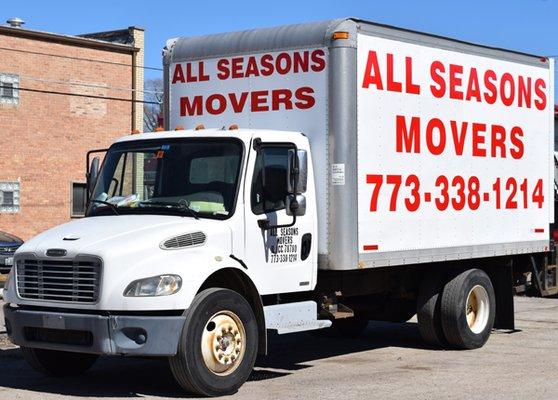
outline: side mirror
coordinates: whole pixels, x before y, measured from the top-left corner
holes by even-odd
[[[289,151],[288,156],[288,162],[289,168],[287,172],[287,184],[288,192],[292,194],[300,194],[306,192],[307,188],[308,165],[307,158],[307,154],[306,150],[299,150],[295,151],[294,149]]]
[[[94,157],[91,163],[89,171],[87,175],[87,185],[88,195],[91,196],[97,180],[99,171],[100,158],[97,156],[95,157]]]
[[[299,194],[297,195],[288,195],[286,198],[286,211],[287,215],[292,216],[301,216],[305,215],[306,209],[306,199],[304,195]]]

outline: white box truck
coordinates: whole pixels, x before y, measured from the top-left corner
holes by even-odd
[[[53,375],[75,374],[87,370],[100,355],[167,356],[175,379],[189,392],[211,396],[234,393],[248,378],[258,354],[266,354],[267,330],[285,333],[316,330],[333,336],[359,334],[370,320],[406,321],[417,313],[420,334],[430,345],[469,349],[483,346],[494,328],[513,328],[513,286],[528,271],[540,290],[555,291],[555,245],[551,236],[554,218],[553,113],[553,61],[549,59],[351,19],[169,40],[163,52],[166,131],[124,136],[107,149],[99,171],[99,157],[88,158],[89,204],[86,217],[48,230],[25,243],[15,254],[15,264],[5,290],[6,331],[35,369]]]

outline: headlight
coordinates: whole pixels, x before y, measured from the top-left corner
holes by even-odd
[[[160,275],[133,281],[128,285],[124,292],[124,296],[129,297],[164,296],[174,294],[180,290],[182,282],[181,277],[177,275]]]

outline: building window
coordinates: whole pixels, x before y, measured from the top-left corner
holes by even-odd
[[[0,104],[14,105],[18,105],[19,101],[19,75],[0,73]]]
[[[82,217],[85,215],[86,205],[86,195],[87,187],[86,183],[72,182],[71,212],[71,217]]]
[[[19,182],[0,182],[0,213],[18,213],[20,210],[20,205],[19,201],[20,197],[20,186]]]

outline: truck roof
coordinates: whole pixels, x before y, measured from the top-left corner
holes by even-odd
[[[273,138],[281,137],[286,140],[285,135],[291,135],[295,136],[304,135],[300,132],[272,130],[266,129],[236,129],[232,130],[212,128],[210,129],[203,129],[193,130],[195,129],[166,131],[151,132],[136,134],[132,134],[121,137],[115,141],[115,143],[122,142],[142,140],[162,139],[204,137],[210,138],[211,137],[237,137],[248,143],[253,137],[260,137],[264,140],[273,140]]]
[[[417,36],[422,36],[425,43],[433,43],[436,47],[452,49],[459,48],[460,50],[517,62],[522,62],[530,64],[536,63],[540,64],[541,56],[532,54],[469,42],[434,34],[421,32],[374,22],[358,18],[349,17],[324,21],[281,26],[199,36],[175,38],[168,41],[163,51],[164,57],[164,64],[199,59],[204,59],[221,56],[310,47],[315,46],[327,46],[331,44],[332,33],[339,30],[351,32],[364,31],[373,35],[405,41],[417,42]],[[356,35],[350,35],[345,44],[349,47],[356,47]]]

